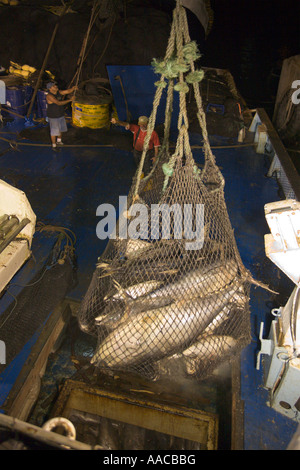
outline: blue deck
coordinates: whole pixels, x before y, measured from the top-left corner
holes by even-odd
[[[22,145],[23,140],[15,150],[6,141],[0,139],[0,178],[24,191],[38,220],[47,224],[60,225],[71,229],[77,236],[76,248],[78,268],[78,283],[67,297],[80,302],[88,287],[98,258],[107,243],[98,239],[96,235],[96,209],[100,203],[110,203],[117,207],[119,196],[128,194],[135,169],[131,152],[108,146],[67,147],[55,154],[48,145]],[[255,153],[253,146],[235,147],[236,143],[229,145],[226,139],[211,137],[213,153],[225,179],[225,196],[228,210],[241,256],[245,265],[257,279],[269,283],[271,288],[278,287],[277,271],[271,263],[267,264],[264,249],[264,234],[269,232],[264,215],[264,204],[279,200],[277,181],[266,177],[269,163],[265,156]],[[296,423],[269,408],[266,404],[268,397],[267,391],[263,389],[263,372],[256,370],[256,355],[259,349],[258,337],[260,322],[264,321],[268,329],[274,298],[269,292],[257,287],[251,287],[251,308],[252,342],[242,353],[241,370],[242,399],[245,405],[244,424],[244,449],[286,449],[296,429]],[[0,301],[0,316],[14,299],[8,292],[16,296],[22,285],[29,283],[35,273],[45,262],[53,241],[36,232],[33,241],[32,250],[36,263],[31,258],[13,278],[11,285]],[[4,402],[36,340],[36,335],[0,377],[0,408]],[[21,128],[24,123],[17,121],[2,129],[0,137],[15,139],[9,133]],[[191,145],[201,145],[201,137],[192,134]],[[202,161],[202,149],[194,149],[195,161]],[[287,283],[286,300],[291,292],[291,286]],[[286,283],[283,273],[280,282]]]

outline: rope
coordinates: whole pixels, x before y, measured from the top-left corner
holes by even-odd
[[[179,86],[177,86],[177,91],[179,91],[179,97],[180,111],[178,120],[179,140],[179,148],[178,148],[180,157],[182,161],[184,151],[185,149],[186,161],[187,164],[194,164],[194,162],[189,142],[188,129],[189,125],[187,113],[186,102],[186,94],[189,89],[188,85],[185,83],[184,78],[182,70],[179,74]],[[180,6],[179,2],[177,2],[176,8],[174,11],[174,18],[176,33],[176,39],[178,55],[180,63],[185,61],[184,52],[184,46],[183,42],[181,14],[186,11]]]
[[[216,164],[215,159],[212,153],[208,137],[206,122],[206,118],[205,113],[203,109],[202,100],[201,96],[198,82],[194,82],[193,85],[194,93],[198,111],[197,115],[200,126],[202,133],[204,144],[205,163],[204,168],[202,174],[202,179],[206,172],[207,173],[209,168],[214,170],[218,176],[220,184],[220,188],[223,188],[225,183],[223,177]],[[186,42],[190,41],[187,18],[185,11],[182,7],[181,9],[180,20],[182,29]],[[192,72],[195,72],[195,67],[193,61],[190,62]]]
[[[0,140],[2,140],[9,143],[10,146],[16,150],[18,150],[17,147],[21,145],[22,146],[26,146],[45,147],[52,147],[51,144],[40,144],[28,142],[21,142],[9,139],[3,138],[5,137],[0,137]],[[114,147],[113,144],[90,144],[64,144],[64,147],[81,147],[102,148],[110,148]]]
[[[187,113],[186,96],[189,91],[189,84],[193,86],[195,99],[198,111],[197,116],[202,131],[205,162],[202,172],[202,178],[209,179],[208,174],[217,184],[217,188],[213,191],[222,190],[224,186],[224,179],[216,163],[210,147],[206,123],[206,117],[203,108],[199,85],[204,75],[203,70],[196,70],[194,62],[201,56],[197,48],[196,43],[191,41],[189,34],[187,18],[185,9],[180,5],[180,0],[177,0],[176,6],[173,12],[173,19],[166,54],[163,60],[154,59],[152,65],[156,73],[162,74],[160,80],[155,83],[157,88],[153,102],[153,108],[149,121],[142,155],[137,172],[135,187],[133,195],[135,201],[138,197],[138,193],[141,182],[142,171],[151,136],[154,129],[157,110],[160,102],[163,90],[166,86],[165,78],[169,80],[168,97],[165,115],[165,131],[163,144],[160,153],[169,150],[168,140],[171,120],[171,101],[170,94],[176,90],[179,94],[179,112],[177,125],[178,135],[175,152],[167,164],[162,165],[165,175],[165,180],[163,188],[165,189],[176,165],[181,166],[185,155],[185,164],[197,168],[193,157],[188,135],[189,123]],[[174,78],[177,78],[177,82],[174,86]],[[153,174],[153,169],[148,178]],[[196,170],[197,175],[200,172]]]
[[[142,154],[137,172],[137,177],[136,186],[134,192],[134,199],[136,199],[138,195],[139,186],[140,184],[143,167],[151,136],[155,126],[156,117],[158,105],[159,105],[163,89],[159,86],[156,91],[154,100],[153,105],[153,110],[149,119],[147,129],[147,133],[145,138],[143,151]],[[163,81],[163,75],[161,79]]]
[[[115,23],[117,15],[115,14],[112,22],[110,30],[106,44],[102,52],[102,53],[96,62],[93,69],[93,77],[95,74],[95,70],[100,61],[103,57],[106,51],[109,44],[113,29],[113,27]]]
[[[169,154],[170,142],[169,144],[170,126],[172,114],[173,97],[174,81],[170,80],[168,85],[166,105],[165,111],[164,134],[163,141],[154,164],[149,174],[142,179],[145,184],[152,176],[159,162],[161,157],[164,153]],[[159,83],[165,83],[163,82],[156,82]]]
[[[101,1],[99,6],[99,0],[94,0],[89,23],[83,42],[79,56],[77,62],[77,69],[69,85],[69,89],[70,87],[76,78],[76,81],[75,86],[77,86],[79,82],[79,78],[82,70],[83,64],[86,58],[85,53],[90,33],[93,26],[95,22],[99,12],[101,8]]]
[[[21,145],[26,146],[47,147],[51,147],[51,144],[40,144],[28,142],[21,142],[5,138],[0,136],[0,140],[7,142],[13,146],[17,146]],[[81,147],[102,148],[111,148],[116,147],[112,144],[64,144],[64,147]],[[211,148],[216,149],[242,148],[245,147],[256,146],[256,143],[251,143],[247,144],[225,145],[211,146]],[[190,149],[203,149],[204,147],[200,145],[192,145]],[[172,148],[174,146],[169,146]],[[291,148],[287,150],[292,150]]]
[[[133,198],[135,201],[138,197],[138,193],[141,179],[142,171],[151,136],[154,129],[155,125],[157,110],[159,105],[163,90],[163,86],[157,86],[155,97],[153,103],[153,109],[151,114],[149,120],[147,128],[147,133],[145,139],[144,146],[141,158],[137,172],[136,183],[135,188],[133,194]],[[167,61],[171,56],[173,52],[175,43],[175,26],[173,21],[171,28],[171,32],[168,41],[168,43],[164,60]],[[163,73],[158,83],[163,83],[165,78]],[[170,109],[170,95],[168,108]]]

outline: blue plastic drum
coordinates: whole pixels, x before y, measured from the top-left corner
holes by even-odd
[[[38,90],[37,95],[37,100],[36,113],[38,118],[46,118],[47,114],[47,109],[46,92],[45,92],[42,90]]]
[[[12,119],[24,119],[19,116],[25,116],[27,112],[33,92],[32,87],[28,86],[24,86],[20,87],[6,87],[6,104],[2,106],[2,115],[5,117],[9,117]],[[5,109],[13,111],[10,114],[7,110],[6,112]],[[12,113],[20,115],[18,116]]]
[[[34,91],[33,87],[27,85],[23,88],[25,88],[25,113],[26,115],[29,108],[31,101],[31,100],[33,96],[33,91]]]

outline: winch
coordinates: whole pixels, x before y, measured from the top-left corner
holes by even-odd
[[[270,228],[271,234],[265,235],[265,248],[266,254],[296,285],[285,306],[271,310],[275,318],[272,322],[268,339],[263,339],[264,323],[261,323],[259,338],[261,342],[261,349],[258,354],[257,361],[257,369],[260,369],[260,358],[262,354],[270,356],[264,359],[265,375],[265,388],[270,391],[270,406],[290,418],[300,422],[300,203],[295,200],[287,200],[270,203],[265,205],[265,214],[267,222]]]
[[[31,247],[33,235],[35,231],[36,216],[33,211],[24,192],[10,185],[4,181],[0,179],[0,294],[5,287],[19,269],[31,255]]]

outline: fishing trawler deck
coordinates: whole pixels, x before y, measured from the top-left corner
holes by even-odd
[[[76,280],[65,295],[52,305],[39,326],[0,374],[0,412],[41,425],[50,413],[53,399],[57,398],[57,383],[68,378],[79,378],[84,381],[89,372],[87,361],[95,347],[95,341],[77,329],[76,313],[79,305],[88,287],[98,258],[105,248],[106,240],[98,240],[96,233],[97,218],[96,210],[100,203],[108,203],[118,207],[118,196],[128,194],[135,170],[129,141],[123,133],[112,129],[102,132],[102,143],[76,144],[69,142],[67,133],[64,147],[54,154],[49,144],[39,142],[38,134],[47,130],[47,126],[35,125],[27,120],[15,120],[3,126],[0,136],[0,165],[1,179],[24,191],[37,217],[37,221],[55,227],[60,226],[72,230],[76,238]],[[120,390],[164,402],[175,402],[195,407],[203,412],[212,413],[219,418],[218,448],[246,449],[286,449],[296,429],[297,423],[268,407],[268,393],[263,386],[263,368],[256,370],[256,357],[260,347],[259,328],[263,321],[267,332],[271,319],[271,308],[284,304],[292,288],[290,281],[266,258],[264,247],[264,235],[269,232],[264,213],[264,205],[282,198],[282,188],[277,179],[268,175],[272,159],[272,154],[256,152],[255,128],[247,140],[240,144],[236,139],[210,135],[210,143],[218,165],[225,179],[225,200],[242,261],[255,279],[266,284],[279,295],[257,286],[252,286],[250,299],[252,340],[239,357],[223,367],[213,379],[199,384],[191,382],[162,385],[128,377],[100,377],[110,390]],[[32,256],[16,274],[0,297],[0,321],[7,309],[11,310],[12,319],[20,295],[41,279],[57,234],[36,231],[32,245]],[[190,140],[195,161],[202,162],[202,139],[200,134],[191,133]],[[35,131],[38,139],[20,138],[23,128]],[[268,128],[276,135],[263,111],[261,120],[267,120]],[[297,174],[291,174],[293,186],[298,180]],[[69,137],[75,134],[74,128],[69,124]],[[63,341],[56,344],[63,331]],[[40,397],[36,403],[41,379]],[[285,163],[288,174],[290,162]],[[83,357],[84,367],[79,366]],[[14,317],[16,323],[21,317]]]

